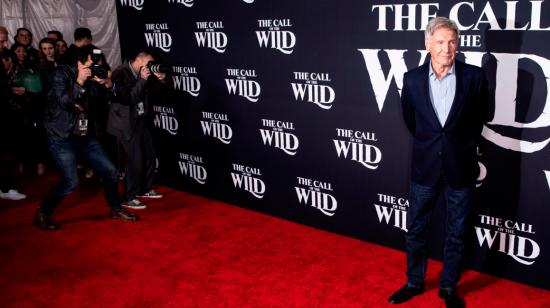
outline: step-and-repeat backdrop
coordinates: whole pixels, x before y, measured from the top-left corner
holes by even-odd
[[[476,191],[475,210],[469,232],[467,267],[550,290],[550,3],[546,1],[434,1],[224,0],[116,0],[123,58],[145,50],[152,51],[159,62],[170,66],[172,91],[160,94],[154,107],[159,166],[159,180],[166,185],[326,230],[399,249],[404,248],[410,167],[411,140],[401,117],[400,96],[404,72],[424,62],[429,56],[424,49],[423,30],[429,19],[437,15],[451,17],[461,29],[458,58],[468,63],[483,67],[489,79],[494,116],[484,128],[478,153],[480,170]],[[441,199],[432,217],[430,255],[441,259],[445,220],[444,203]]]

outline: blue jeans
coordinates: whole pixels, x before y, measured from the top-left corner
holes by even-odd
[[[52,135],[48,135],[48,145],[53,161],[60,173],[60,181],[49,192],[39,207],[45,215],[50,216],[63,199],[73,191],[78,186],[77,161],[77,156],[84,158],[97,173],[101,176],[104,189],[105,198],[109,206],[113,210],[120,210],[121,208],[118,190],[118,172],[97,140],[93,137],[74,137],[62,138]]]
[[[408,231],[405,237],[406,241],[407,261],[407,277],[409,286],[423,286],[428,259],[426,249],[426,240],[429,220],[439,194],[443,191],[446,202],[446,234],[444,246],[443,269],[440,280],[440,289],[454,290],[460,277],[464,245],[464,237],[467,226],[467,218],[469,214],[472,192],[472,187],[454,189],[444,182],[432,187],[412,183],[409,198],[409,207],[407,215],[407,227]]]

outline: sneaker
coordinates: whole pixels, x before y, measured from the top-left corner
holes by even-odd
[[[124,202],[121,206],[126,208],[135,209],[145,209],[146,207],[146,205],[139,200],[137,199],[132,199],[132,200]]]
[[[27,196],[24,194],[20,193],[16,190],[15,189],[11,189],[6,193],[0,193],[0,198],[4,199],[13,200],[21,200],[26,198]]]
[[[111,210],[110,213],[110,217],[114,219],[119,219],[125,221],[134,222],[138,220],[139,220],[139,218],[131,213],[123,209],[118,209],[120,210]]]
[[[158,193],[154,190],[150,190],[149,192],[143,194],[139,194],[136,196],[140,198],[153,199],[159,199],[163,197],[164,196]]]

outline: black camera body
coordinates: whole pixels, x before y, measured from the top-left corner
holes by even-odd
[[[100,64],[102,59],[102,51],[99,49],[93,49],[93,51],[91,57],[93,63],[89,67],[91,71],[92,75],[92,77],[96,76],[100,79],[104,79],[107,78],[108,74],[108,67],[104,64]]]
[[[93,63],[90,67],[92,75],[92,77],[96,76],[100,79],[104,79],[107,78],[108,73],[108,69],[103,65]]]
[[[149,61],[147,64],[147,66],[151,72],[152,73],[162,73],[166,74],[169,73],[170,69],[170,67],[164,64],[153,62],[155,61]]]

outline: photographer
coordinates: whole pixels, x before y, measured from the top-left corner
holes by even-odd
[[[156,155],[151,130],[153,125],[152,112],[151,92],[163,86],[166,82],[166,75],[167,69],[161,65],[155,64],[152,55],[142,51],[135,57],[133,61],[124,63],[113,72],[112,79],[117,85],[116,95],[111,105],[107,129],[112,134],[120,140],[127,154],[126,177],[126,201],[121,206],[136,209],[142,209],[146,207],[138,198],[149,199],[163,198],[163,197],[152,189],[155,169]]]
[[[44,230],[56,230],[57,226],[51,221],[51,216],[55,208],[61,203],[63,199],[75,189],[78,183],[77,166],[76,168],[77,157],[85,158],[90,165],[101,175],[104,188],[105,198],[110,208],[110,217],[128,221],[136,221],[137,217],[121,208],[118,190],[118,175],[116,169],[108,158],[95,136],[95,115],[91,106],[90,88],[93,82],[112,91],[113,83],[108,76],[97,77],[97,67],[92,66],[93,62],[92,57],[93,47],[85,47],[78,51],[75,63],[71,65],[60,65],[55,71],[51,81],[51,88],[48,93],[48,104],[46,112],[45,124],[48,134],[48,146],[54,162],[59,170],[61,175],[59,183],[51,189],[43,201],[37,208],[33,225]]]

